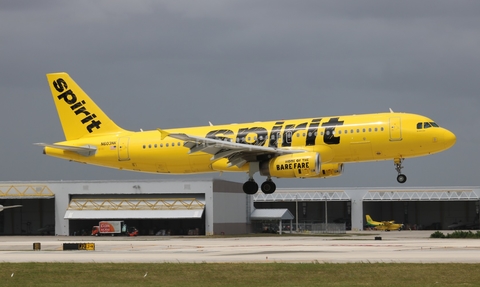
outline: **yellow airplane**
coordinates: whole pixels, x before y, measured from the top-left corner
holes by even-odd
[[[428,155],[446,150],[455,144],[456,138],[452,132],[438,126],[432,119],[419,115],[395,112],[355,115],[322,117],[222,125],[215,125],[134,132],[122,129],[114,123],[66,73],[51,73],[47,77],[66,140],[52,144],[35,143],[44,147],[44,154],[68,160],[113,168],[143,172],[180,174],[214,172],[246,172],[250,178],[243,185],[244,193],[255,194],[258,190],[258,185],[252,178],[257,171],[267,179],[260,187],[265,194],[274,193],[276,186],[271,178],[323,178],[342,175],[345,163],[387,160],[393,160],[399,183],[404,183],[407,178],[401,173],[403,159]]]
[[[397,224],[393,221],[383,221],[379,222],[377,221],[373,221],[371,217],[368,215],[366,215],[366,217],[367,225],[376,229],[377,230],[382,230],[387,231],[396,230],[400,231],[403,227],[403,224]]]

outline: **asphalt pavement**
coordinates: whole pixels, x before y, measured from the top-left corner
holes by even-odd
[[[121,236],[105,236],[101,237],[85,236],[0,236],[0,262],[83,262],[140,263],[186,262],[191,263],[254,263],[277,262],[302,263],[358,263],[362,262],[407,263],[480,263],[480,239],[437,239],[429,238],[433,231],[393,231],[389,232],[367,231],[349,232],[345,235],[322,236],[302,235],[253,236],[223,237],[212,237],[198,236],[194,237],[152,236],[127,237]],[[93,243],[94,250],[64,250],[64,243]],[[445,234],[453,231],[444,231]]]

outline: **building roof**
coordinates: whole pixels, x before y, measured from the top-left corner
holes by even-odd
[[[72,198],[64,217],[66,219],[96,219],[100,218],[105,219],[169,219],[192,218],[201,218],[204,211],[205,201],[203,198],[189,198],[186,197],[182,198]]]
[[[290,220],[294,219],[294,217],[291,212],[287,209],[255,209],[251,214],[251,219],[254,220]]]

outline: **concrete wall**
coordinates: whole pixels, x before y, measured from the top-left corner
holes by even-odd
[[[214,225],[212,234],[245,234],[250,232],[250,226],[248,223],[247,207],[248,197],[243,191],[243,184],[218,180],[214,180],[213,197],[213,219]]]

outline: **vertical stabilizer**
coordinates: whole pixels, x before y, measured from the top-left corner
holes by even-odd
[[[373,224],[373,221],[371,217],[369,216],[371,215],[366,215],[366,220],[368,224]]]
[[[120,132],[125,131],[115,124],[91,99],[73,80],[67,73],[54,73],[46,75],[49,84],[66,140],[74,140],[82,137],[103,134]]]

